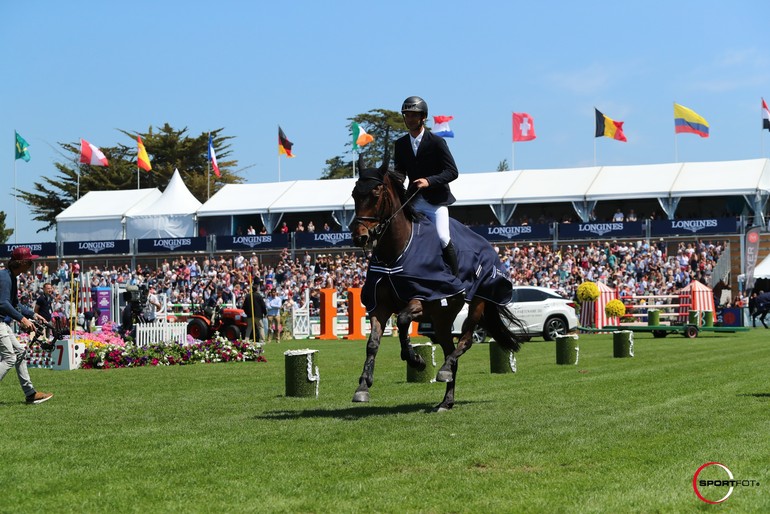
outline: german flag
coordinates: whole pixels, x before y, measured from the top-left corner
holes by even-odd
[[[623,142],[628,142],[622,130],[623,124],[624,122],[615,121],[603,114],[595,108],[596,126],[595,137],[601,137],[605,136]]]
[[[295,157],[292,153],[292,149],[293,143],[289,141],[279,125],[278,141],[279,143],[278,147],[279,155],[285,155],[290,158]]]

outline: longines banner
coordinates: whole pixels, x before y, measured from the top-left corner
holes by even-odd
[[[707,219],[667,220],[655,220],[651,221],[651,236],[675,235],[688,234],[688,235],[703,234],[728,233],[736,233],[738,229],[738,220],[735,218],[711,218]]]
[[[314,233],[298,232],[295,235],[295,247],[300,248],[342,247],[352,247],[353,245],[351,232],[318,232]]]
[[[137,249],[138,253],[180,252],[185,252],[206,251],[206,237],[188,237],[186,238],[175,238],[143,239],[138,239],[138,244]]]
[[[217,250],[254,250],[282,248],[287,248],[290,246],[289,239],[289,234],[282,234],[277,234],[223,236],[216,236],[216,246]]]
[[[14,248],[21,246],[29,247],[32,253],[32,254],[39,255],[42,257],[56,257],[57,252],[56,249],[56,243],[7,243],[0,245],[0,257],[5,258],[9,258]]]
[[[587,223],[561,223],[558,225],[559,235],[559,239],[587,239],[594,238],[637,237],[643,235],[643,227],[642,222],[589,222]]]
[[[78,255],[86,255],[91,254],[95,255],[110,254],[126,254],[130,253],[130,249],[129,240],[105,240],[101,241],[90,241],[68,242],[63,243],[63,256]]]
[[[485,238],[489,241],[500,241],[550,239],[552,236],[549,225],[545,224],[537,224],[535,225],[501,226],[470,226],[471,230]]]

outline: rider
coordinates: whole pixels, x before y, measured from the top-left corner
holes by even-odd
[[[450,238],[448,206],[456,201],[450,190],[449,183],[458,177],[458,171],[455,162],[446,142],[442,137],[433,135],[430,131],[426,131],[424,125],[428,115],[428,105],[421,97],[411,96],[403,101],[401,111],[408,133],[395,142],[394,158],[396,171],[407,176],[410,182],[407,192],[408,197],[417,190],[421,193],[413,199],[413,207],[433,222],[436,227],[441,244],[443,257],[454,275],[458,276],[458,264],[456,250]]]

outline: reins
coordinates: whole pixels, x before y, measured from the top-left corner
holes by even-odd
[[[384,221],[379,221],[379,218],[372,216],[356,216],[352,222],[373,221],[379,222],[374,228],[370,229],[375,239],[378,239],[385,232],[392,221],[419,192],[418,188],[410,197],[406,199],[398,209]]]

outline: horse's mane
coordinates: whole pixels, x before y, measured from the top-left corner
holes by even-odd
[[[420,215],[414,208],[412,202],[407,203],[408,198],[407,195],[407,191],[404,185],[405,177],[401,174],[391,169],[390,168],[387,172],[392,187],[394,191],[398,196],[403,207],[402,211],[407,219],[411,222],[417,221]]]

